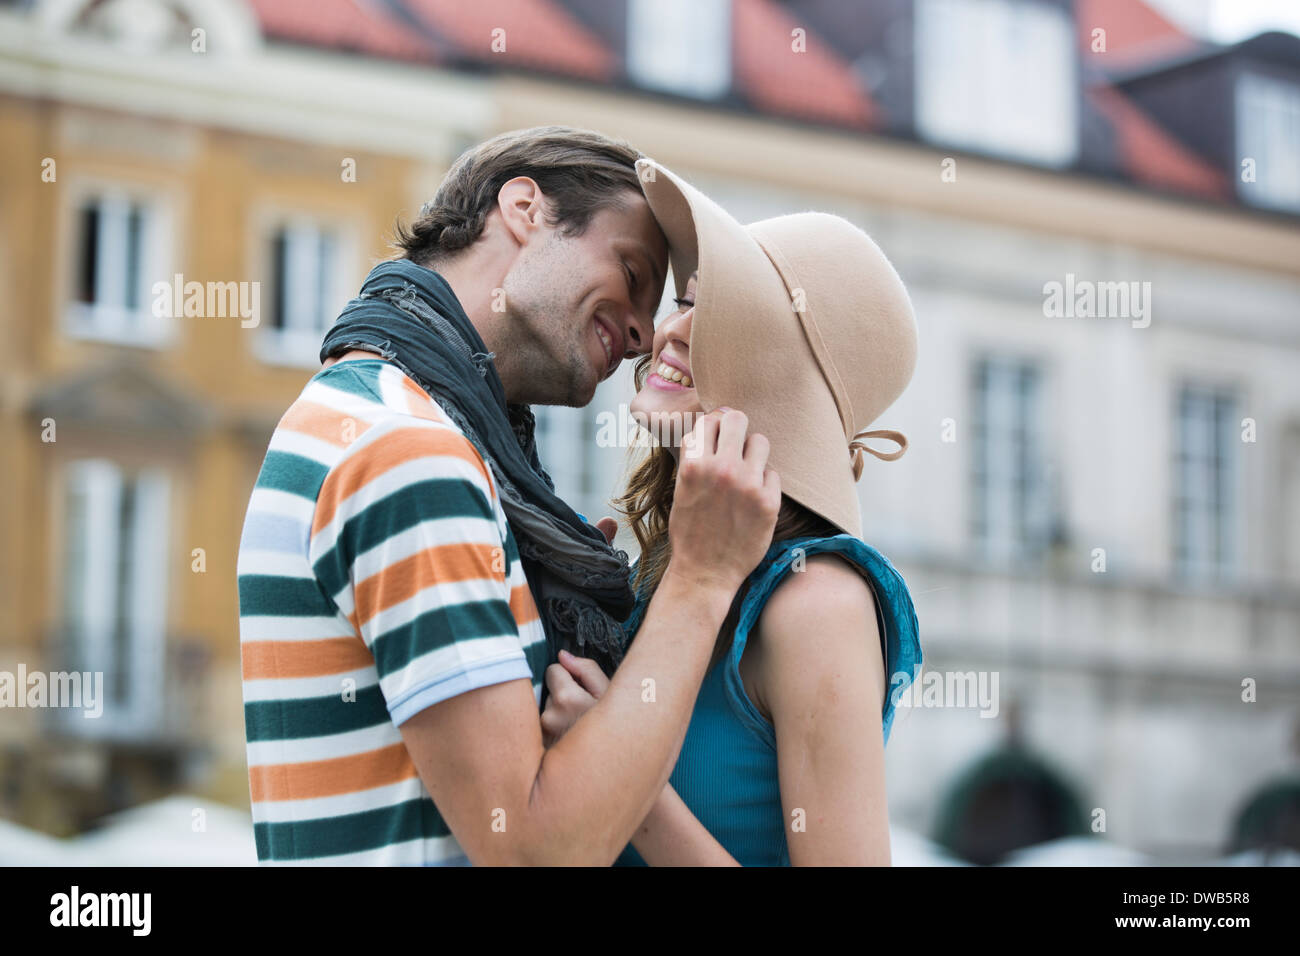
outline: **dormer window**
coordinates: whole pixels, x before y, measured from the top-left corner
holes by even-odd
[[[1300,213],[1300,84],[1249,73],[1239,77],[1236,88],[1236,129],[1238,156],[1238,192],[1243,201],[1259,206]]]
[[[918,132],[930,142],[1049,166],[1066,167],[1075,160],[1079,147],[1078,71],[1073,24],[1065,12],[1037,0],[916,0],[916,111]]]
[[[701,99],[715,99],[727,94],[731,79],[731,0],[629,0],[627,28],[628,44],[627,66],[633,82],[645,88]]]

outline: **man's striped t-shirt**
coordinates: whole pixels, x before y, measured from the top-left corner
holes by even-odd
[[[376,359],[339,362],[315,375],[275,429],[250,502],[241,540],[238,567],[243,688],[252,809],[258,857],[262,863],[440,864],[467,862],[418,776],[397,727],[416,713],[460,693],[505,681],[527,678],[539,703],[546,660],[545,635],[490,471],[472,443],[428,395],[394,365]]]

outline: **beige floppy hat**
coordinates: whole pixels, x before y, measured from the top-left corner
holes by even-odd
[[[906,439],[894,430],[864,431],[897,399],[910,380],[916,363],[917,332],[911,303],[898,274],[874,242],[860,229],[837,215],[809,212],[776,217],[744,226],[707,197],[654,160],[641,159],[636,166],[645,196],[669,243],[671,264],[679,297],[693,271],[699,268],[690,346],[691,373],[700,403],[706,411],[725,404],[745,412],[753,430],[770,440],[769,465],[778,472],[783,492],[846,532],[861,538],[860,510],[855,485],[862,472],[864,451],[884,460],[895,460],[906,448]],[[867,447],[863,438],[886,437],[900,446],[889,454]]]

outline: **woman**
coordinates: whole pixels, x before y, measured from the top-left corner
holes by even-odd
[[[916,675],[922,661],[915,616],[905,583],[888,561],[861,540],[856,485],[866,451],[888,461],[901,455],[907,444],[898,432],[859,432],[897,399],[913,372],[917,334],[909,300],[896,273],[868,236],[839,217],[808,212],[744,226],[662,166],[645,160],[638,164],[644,191],[670,245],[678,306],[656,329],[651,353],[638,364],[632,413],[660,439],[618,502],[642,548],[634,576],[639,600],[624,629],[631,640],[669,558],[668,524],[678,463],[690,448],[680,440],[695,415],[722,406],[738,407],[770,442],[769,464],[780,477],[784,500],[770,549],[737,594],[720,634],[670,782],[618,863],[659,865],[889,864],[890,858],[883,754],[898,694]],[[546,672],[550,696],[542,721],[549,740],[558,739],[604,692],[607,680],[593,662],[566,654]],[[866,437],[889,437],[900,446],[890,455],[866,447]]]

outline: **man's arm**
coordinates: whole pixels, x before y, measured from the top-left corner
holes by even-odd
[[[609,864],[617,857],[664,788],[679,751],[713,644],[737,588],[763,555],[770,540],[781,498],[776,474],[765,469],[768,444],[759,434],[746,437],[747,419],[739,411],[703,415],[682,454],[669,529],[673,555],[636,639],[599,704],[552,749],[544,749],[539,715],[528,680],[513,680],[462,693],[425,709],[401,724],[402,737],[432,798],[471,861],[476,864]]]

